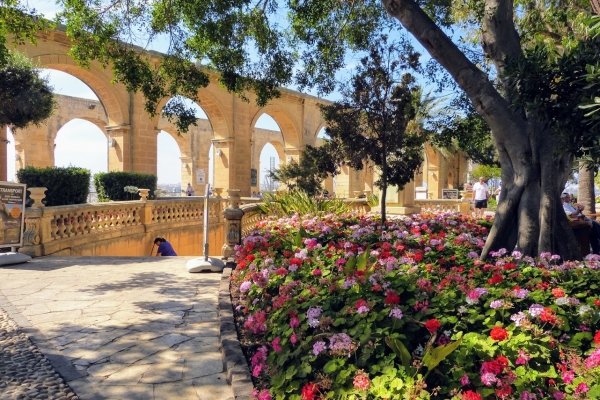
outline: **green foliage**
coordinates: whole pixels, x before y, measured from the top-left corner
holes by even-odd
[[[269,173],[269,178],[285,184],[290,191],[297,191],[305,193],[309,196],[314,196],[322,191],[321,185],[323,181],[328,175],[327,171],[319,170],[319,165],[326,157],[318,157],[317,153],[321,150],[308,145],[307,149],[303,151],[302,155],[299,163],[295,160],[285,165],[280,166],[279,168]]]
[[[134,187],[148,189],[152,195],[156,189],[157,181],[157,176],[153,174],[149,174],[130,172],[114,171],[116,172],[98,173],[94,175],[94,183],[99,201],[117,201],[132,200],[132,195],[123,189],[126,187]]]
[[[475,179],[482,177],[487,181],[496,178],[496,179],[501,177],[501,168],[497,166],[479,165],[471,172],[471,176]]]
[[[86,203],[89,192],[90,178],[90,171],[84,168],[74,167],[52,167],[40,168],[29,166],[17,171],[17,175],[18,181],[27,185],[27,187],[47,187],[46,196],[43,202],[48,206],[54,206]]]
[[[7,125],[13,129],[24,128],[31,124],[38,126],[44,121],[51,116],[57,106],[53,96],[52,89],[46,78],[39,77],[39,72],[28,58],[23,54],[13,51],[6,55],[6,62],[0,70],[0,126]]]
[[[44,30],[47,26],[47,22],[41,18],[33,7],[30,6],[28,2],[24,2],[17,0],[2,0],[0,3],[0,68],[4,68],[9,62],[11,58],[11,52],[7,46],[10,44],[17,45],[27,42],[36,43],[35,33],[39,30]],[[7,41],[8,36],[12,36],[11,42]]]
[[[382,189],[382,198],[389,185],[397,185],[400,189],[414,177],[414,172],[423,162],[424,143],[428,140],[429,132],[421,127],[408,130],[409,123],[417,116],[417,106],[421,92],[414,82],[414,77],[402,72],[405,68],[418,66],[418,55],[407,46],[401,47],[396,43],[388,44],[385,35],[378,44],[372,46],[368,57],[362,58],[355,75],[351,78],[349,86],[343,89],[344,99],[329,105],[321,105],[322,114],[327,124],[326,133],[330,139],[324,141],[323,149],[327,154],[323,159],[336,160],[324,171],[335,174],[343,163],[360,170],[367,164],[377,166],[381,173],[376,185]],[[381,211],[385,220],[385,206]]]
[[[296,191],[292,192],[277,193],[273,194],[267,192],[263,194],[263,201],[259,206],[262,212],[267,215],[272,215],[280,217],[284,217],[295,214],[304,215],[313,215],[344,214],[350,212],[350,205],[341,199],[319,198],[308,194],[302,191]]]

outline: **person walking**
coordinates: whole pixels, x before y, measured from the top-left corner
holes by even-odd
[[[494,193],[496,197],[496,200],[498,204],[500,203],[501,193],[502,185],[502,181],[501,183],[500,181],[499,186],[495,191]]]
[[[571,195],[565,192],[561,194],[561,199],[563,203],[563,208],[566,214],[571,220],[571,225],[575,225],[575,221],[583,222],[591,226],[589,237],[590,244],[592,248],[592,252],[595,254],[600,254],[600,225],[598,222],[586,217],[583,213],[584,205],[578,205],[576,206],[571,203]]]
[[[193,188],[189,182],[186,189],[186,196],[194,196],[195,194],[195,192]]]
[[[474,204],[476,213],[476,218],[483,218],[485,211],[487,207],[487,202],[490,196],[489,187],[485,182],[484,177],[479,177],[479,181],[473,185],[474,200]]]
[[[154,245],[157,245],[158,247],[157,251],[156,256],[177,256],[177,255],[172,246],[166,239],[162,238],[156,238],[154,241]]]

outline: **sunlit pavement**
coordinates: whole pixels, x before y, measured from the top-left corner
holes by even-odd
[[[31,263],[0,268],[0,305],[35,343],[80,399],[231,399],[234,395],[226,381],[219,341],[218,294],[220,273],[189,274],[184,266],[189,257],[46,257],[34,259]]]

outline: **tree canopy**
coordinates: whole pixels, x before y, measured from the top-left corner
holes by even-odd
[[[52,90],[46,79],[39,76],[39,71],[25,55],[13,51],[6,55],[4,67],[0,67],[0,127],[6,125],[14,129],[24,128],[31,124],[38,125],[52,115],[56,106]]]

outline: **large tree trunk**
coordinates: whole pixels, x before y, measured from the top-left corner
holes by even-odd
[[[595,170],[592,168],[588,169],[588,164],[580,160],[579,166],[578,181],[578,194],[577,199],[578,203],[585,206],[584,213],[588,214],[592,214],[596,213],[595,206],[595,184],[594,180]]]
[[[490,126],[500,154],[503,184],[501,198],[494,224],[482,253],[484,258],[492,251],[504,248],[510,251],[516,248],[525,255],[536,256],[542,252],[558,253],[565,259],[581,258],[578,246],[560,202],[560,194],[567,179],[572,160],[569,154],[557,154],[554,142],[547,127],[548,123],[526,114],[525,110],[513,109],[509,100],[514,96],[514,89],[502,81],[503,95],[499,93],[487,76],[463,54],[451,40],[427,15],[414,0],[382,0],[383,5],[391,16],[399,20],[402,24],[450,74],[470,99],[478,112]],[[483,45],[486,54],[495,64],[501,78],[504,70],[503,62],[506,58],[519,57],[522,52],[519,37],[513,23],[513,2],[509,0],[486,0]]]

